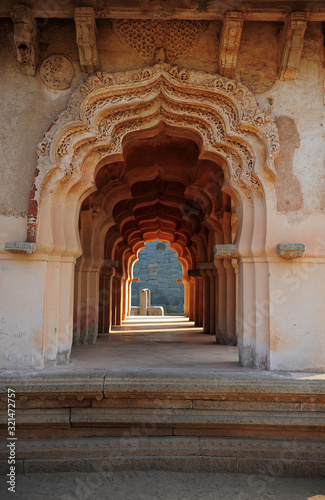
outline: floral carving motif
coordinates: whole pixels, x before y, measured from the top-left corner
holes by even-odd
[[[43,61],[40,70],[41,78],[43,83],[49,88],[55,90],[64,90],[69,88],[71,84],[74,74],[74,68],[70,60],[66,57],[62,55],[52,55]]]
[[[166,21],[154,20],[115,20],[113,23],[113,29],[120,37],[124,41],[132,48],[136,50],[143,59],[154,59],[156,50],[163,47],[169,60],[176,60],[192,47],[197,40],[199,35],[206,29],[208,22],[195,20],[170,20]]]
[[[251,145],[247,140],[247,134],[258,136],[265,144],[267,152],[267,169],[274,174],[274,161],[279,148],[277,130],[269,109],[265,110],[259,108],[252,93],[241,83],[216,75],[182,69],[163,63],[146,69],[114,74],[98,73],[92,76],[77,89],[70,100],[68,107],[50,127],[38,149],[40,170],[47,171],[63,162],[59,170],[67,182],[76,171],[75,165],[81,165],[84,157],[88,154],[90,146],[94,151],[102,151],[102,155],[121,154],[123,138],[131,132],[154,126],[161,122],[184,129],[190,129],[200,134],[206,151],[213,151],[224,157],[228,164],[229,171],[227,177],[231,186],[240,190],[250,197],[252,190],[263,195],[263,188],[254,168],[255,155]]]

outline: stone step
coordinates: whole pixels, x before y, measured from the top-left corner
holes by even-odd
[[[325,450],[325,385],[321,376],[304,376],[252,371],[248,372],[210,373],[194,370],[186,375],[183,371],[151,370],[134,370],[88,371],[76,370],[36,372],[21,374],[4,374],[0,376],[0,398],[1,402],[0,423],[1,438],[0,469],[6,474],[7,406],[7,388],[14,388],[16,393],[17,472],[76,470],[95,470],[101,463],[105,470],[119,470],[125,468],[166,468],[172,470],[208,470],[252,473],[257,470],[270,470],[277,475],[324,476]],[[281,467],[275,473],[271,467]]]

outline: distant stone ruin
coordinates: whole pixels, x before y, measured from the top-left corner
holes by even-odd
[[[140,291],[139,301],[140,305],[139,307],[131,307],[131,315],[134,316],[138,315],[143,316],[164,316],[164,308],[161,306],[151,306],[151,293],[149,289],[144,289]]]
[[[178,260],[177,255],[170,247],[169,243],[158,240],[147,242],[145,247],[138,255],[138,260],[135,264],[133,270],[133,278],[140,280],[132,283],[132,308],[141,306],[140,301],[140,291],[146,288],[150,290],[151,296],[151,305],[163,307],[165,314],[184,314],[184,286],[181,282],[183,276],[182,267]]]

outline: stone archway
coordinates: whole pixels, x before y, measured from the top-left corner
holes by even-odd
[[[275,125],[269,113],[260,109],[250,91],[240,83],[215,75],[181,69],[163,64],[142,70],[113,74],[98,74],[89,78],[73,95],[67,109],[52,123],[38,149],[38,164],[31,194],[28,221],[28,241],[35,242],[38,255],[46,255],[45,302],[43,340],[44,364],[66,362],[69,358],[72,340],[73,288],[75,259],[82,253],[77,222],[82,201],[96,189],[94,177],[104,163],[123,161],[123,142],[135,134],[140,138],[146,137],[163,125],[173,135],[191,139],[198,144],[201,159],[214,161],[222,168],[224,177],[223,190],[233,198],[237,212],[238,228],[233,255],[239,256],[238,330],[241,361],[246,366],[268,367],[268,311],[260,319],[256,300],[268,304],[267,267],[264,257],[267,232],[268,201],[273,198],[274,160],[278,150],[278,139]],[[99,239],[93,249],[92,258],[100,264],[104,258],[102,250],[109,221],[100,218],[95,223],[102,226]]]

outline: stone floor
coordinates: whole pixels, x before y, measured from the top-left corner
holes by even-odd
[[[0,496],[2,500],[16,499],[21,500],[157,500],[293,500],[325,500],[325,479],[280,478],[276,477],[238,474],[212,473],[197,472],[195,473],[158,471],[124,471],[112,473],[108,472],[33,474],[21,476],[17,476],[15,493],[8,492],[5,477],[0,477]]]
[[[198,369],[224,371],[238,371],[245,370],[238,365],[238,347],[217,345],[215,336],[203,334],[202,329],[195,327],[193,322],[181,316],[149,317],[144,316],[140,317],[129,317],[121,326],[113,327],[112,333],[99,335],[96,345],[73,347],[69,369],[126,369],[162,368],[180,370]],[[55,371],[61,368],[56,366]]]

